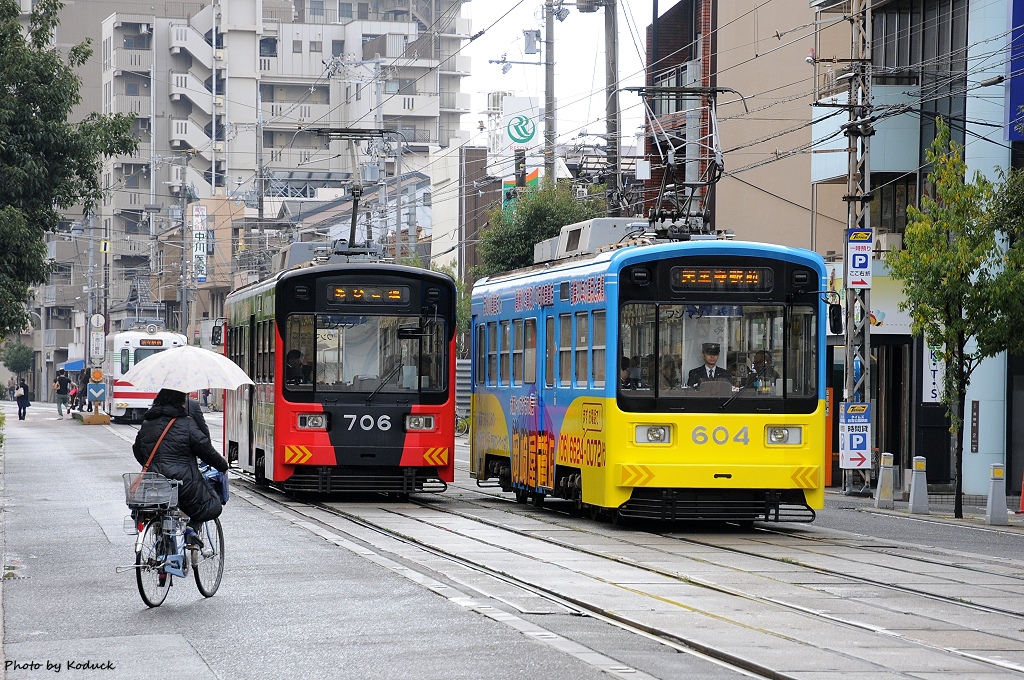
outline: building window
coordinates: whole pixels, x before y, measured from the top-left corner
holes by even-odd
[[[140,88],[139,83],[135,82],[126,82],[124,86],[125,95],[132,96],[140,96]]]
[[[344,40],[332,40],[331,46],[332,52],[332,56],[337,57],[342,57],[344,54]]]
[[[309,10],[311,18],[322,20],[324,19],[325,9],[324,0],[309,0]]]
[[[352,3],[348,2],[338,2],[338,13],[339,19],[351,19],[353,16],[352,7]]]
[[[265,37],[260,39],[260,57],[277,57],[277,38],[271,37]]]
[[[293,53],[302,53],[303,49],[302,48],[302,44],[303,46],[302,40],[293,40]]]
[[[309,46],[309,51],[312,53],[322,53],[322,41],[310,41]]]

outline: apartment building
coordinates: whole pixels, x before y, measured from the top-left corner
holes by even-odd
[[[140,148],[135,156],[111,159],[102,172],[107,197],[92,216],[70,215],[49,244],[58,264],[52,281],[38,289],[32,315],[38,379],[68,362],[87,358],[84,342],[74,341],[76,309],[106,314],[108,333],[137,318],[158,319],[175,329],[182,326],[182,297],[189,301],[188,322],[219,316],[236,267],[265,267],[261,244],[283,238],[276,212],[285,199],[317,200],[319,192],[350,191],[355,177],[384,189],[375,211],[365,218],[379,228],[395,222],[398,203],[385,187],[396,184],[395,175],[427,167],[431,154],[449,145],[471,103],[459,85],[470,69],[468,58],[457,53],[470,34],[469,21],[460,16],[462,0],[372,0],[368,2],[326,2],[322,0],[227,0],[157,3],[100,0],[65,5],[55,38],[61,49],[91,39],[96,55],[81,69],[83,101],[72,116],[79,119],[91,111],[133,114]],[[194,217],[196,203],[206,206],[205,234],[196,240]],[[351,131],[384,128],[399,132],[387,138]],[[205,256],[205,276],[197,273],[199,248]]]

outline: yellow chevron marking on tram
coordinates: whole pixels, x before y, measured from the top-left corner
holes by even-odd
[[[301,464],[306,462],[312,457],[312,453],[308,448],[301,446],[285,446],[284,455],[285,464]]]
[[[424,453],[424,462],[430,465],[442,466],[448,464],[449,448],[445,447],[427,449]]]
[[[641,465],[622,465],[622,478],[621,485],[626,486],[643,486],[654,479],[655,475],[648,467]]]
[[[796,469],[791,478],[798,488],[816,488],[818,485],[818,480],[819,468],[816,466],[811,466],[807,467],[801,467]]]

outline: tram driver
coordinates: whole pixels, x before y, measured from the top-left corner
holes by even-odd
[[[302,352],[297,349],[290,349],[286,355],[286,382],[289,384],[305,384],[311,382],[312,367],[302,361]]]
[[[703,364],[689,371],[687,381],[687,385],[691,388],[699,389],[701,384],[705,382],[718,381],[727,382],[731,387],[732,374],[727,370],[716,365],[720,354],[720,343],[706,342],[702,344],[701,353],[703,360]]]

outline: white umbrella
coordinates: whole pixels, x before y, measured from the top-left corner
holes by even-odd
[[[253,385],[253,381],[232,361],[225,356],[199,347],[185,345],[156,353],[135,365],[122,379],[143,390],[155,391],[169,389],[187,393],[205,389],[223,389],[232,390],[244,385]]]

